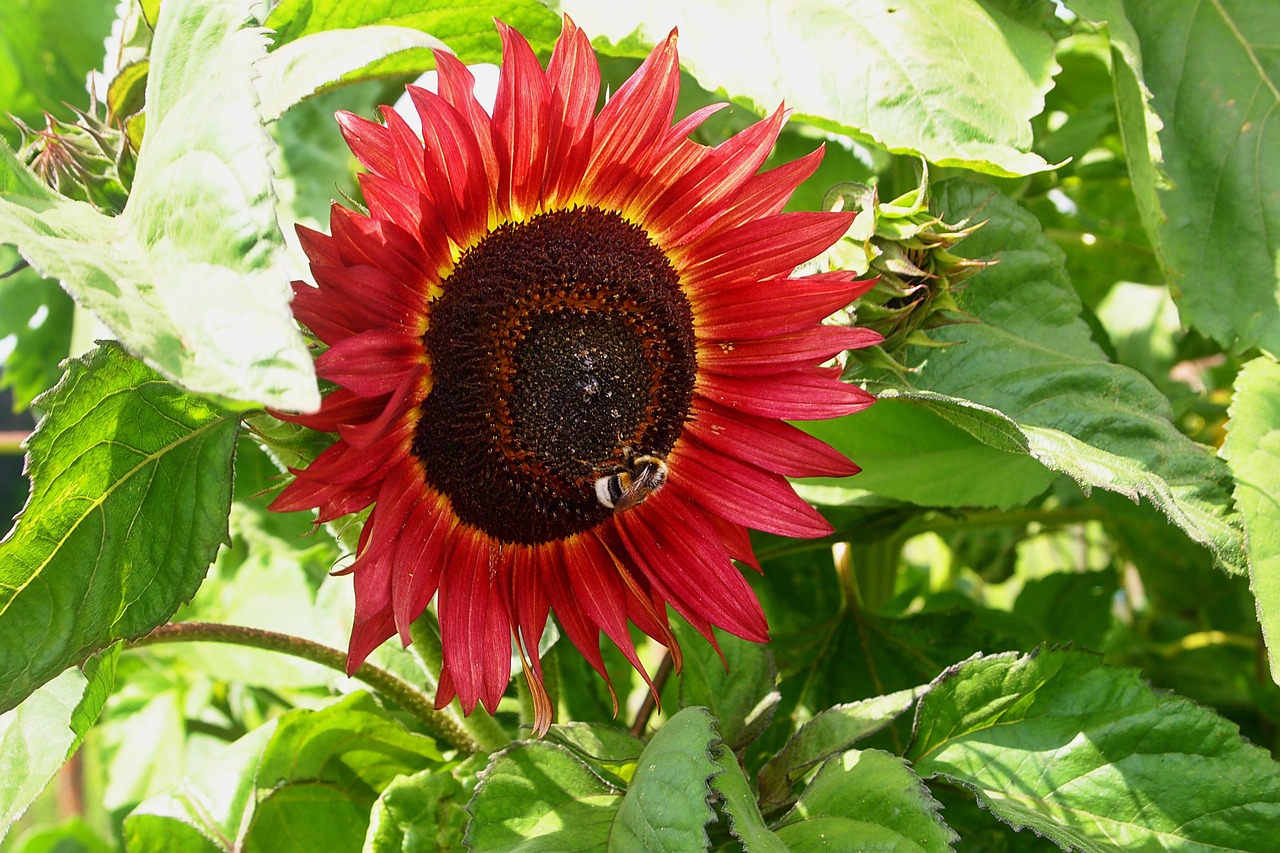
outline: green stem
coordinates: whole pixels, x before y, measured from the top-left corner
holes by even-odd
[[[7,456],[20,455],[24,452],[22,448],[22,442],[28,438],[29,433],[25,431],[16,430],[14,431],[0,431],[0,455]]]
[[[346,654],[340,650],[306,639],[281,633],[238,626],[193,621],[166,624],[130,643],[128,647],[132,649],[167,643],[188,642],[217,642],[285,653],[345,673]],[[434,710],[432,700],[408,682],[381,668],[365,662],[352,676],[392,701],[419,720],[428,731],[463,752],[475,753],[481,750],[481,744],[448,715]]]
[[[411,647],[416,653],[423,667],[427,672],[433,687],[437,685],[443,666],[442,644],[438,622],[434,611],[428,608],[410,626]],[[485,753],[491,753],[509,746],[512,740],[482,706],[477,706],[472,713],[461,718],[451,717]]]

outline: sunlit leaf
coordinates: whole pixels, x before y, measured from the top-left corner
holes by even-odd
[[[138,158],[131,196],[121,217],[107,217],[93,208],[32,187],[35,179],[0,145],[1,173],[13,173],[0,192],[0,222],[4,235],[43,276],[59,279],[77,300],[94,311],[134,353],[187,388],[237,401],[263,403],[290,410],[313,410],[320,402],[311,361],[289,312],[288,279],[278,264],[284,244],[275,216],[268,155],[272,145],[257,115],[252,64],[266,52],[263,33],[242,27],[249,4],[230,0],[176,0],[167,4],[156,32],[147,87],[147,130]]]
[[[603,779],[567,748],[544,742],[521,742],[494,755],[487,769],[483,771],[468,809],[473,817],[465,839],[474,853],[512,853],[523,850],[535,851],[604,849],[623,792]]]
[[[275,31],[277,44],[286,44],[309,34],[374,25],[405,27],[427,33],[443,42],[466,63],[497,62],[501,59],[501,42],[492,21],[500,20],[520,31],[537,50],[548,50],[560,31],[560,20],[543,5],[533,0],[476,0],[462,4],[425,4],[417,0],[374,0],[353,4],[344,0],[284,0],[272,9],[264,25]],[[414,64],[380,63],[371,70],[382,75],[421,70],[420,59],[405,57]]]
[[[1251,584],[1258,606],[1258,615],[1267,644],[1273,678],[1280,684],[1280,365],[1262,356],[1245,365],[1238,377],[1224,453],[1236,478],[1236,500],[1243,514],[1249,553]]]
[[[68,669],[36,691],[20,705],[0,715],[0,777],[8,781],[0,790],[0,840],[5,836],[13,824],[49,782],[79,745],[85,734],[98,717],[111,686],[114,670],[114,654],[93,660],[83,673],[76,669]]]
[[[804,121],[881,145],[893,152],[921,154],[936,164],[962,166],[991,174],[1020,175],[1049,168],[1049,164],[1031,151],[1031,118],[1041,111],[1053,68],[1053,40],[1043,29],[973,0],[940,4],[912,0],[891,4],[870,0],[810,0],[778,5],[765,0],[686,3],[675,0],[618,6],[579,0],[559,0],[553,5],[569,13],[589,35],[606,37],[633,55],[664,38],[673,27],[679,27],[681,61],[708,89],[719,90],[758,112],[770,111],[783,101]]]
[[[32,495],[12,533],[0,544],[0,707],[7,710],[67,666],[120,639],[140,636],[163,622],[196,590],[220,544],[227,541],[231,465],[238,423],[235,418],[204,399],[184,393],[109,343],[71,364],[65,377],[38,403],[48,414],[28,441]]]
[[[965,257],[996,257],[1000,262],[974,275],[955,296],[961,310],[977,321],[936,328],[930,336],[949,345],[919,353],[920,366],[905,386],[889,376],[880,390],[907,395],[994,448],[1009,449],[1011,426],[1020,433],[1030,455],[1049,468],[1069,474],[1085,488],[1098,487],[1149,500],[1196,541],[1211,548],[1222,565],[1235,572],[1244,570],[1241,536],[1232,517],[1229,476],[1220,459],[1182,434],[1172,422],[1168,400],[1137,371],[1108,362],[1079,316],[1080,304],[1065,275],[1061,253],[1043,234],[1035,218],[989,187],[955,180],[939,187],[932,204],[951,218],[982,217],[988,223],[956,248]]]
[[[764,802],[780,804],[787,800],[792,784],[799,775],[819,762],[847,749],[860,739],[882,729],[910,707],[923,691],[922,687],[851,703],[835,706],[820,712],[800,728],[783,749],[765,764],[759,774],[760,796]]]
[[[1274,129],[1280,103],[1280,68],[1270,35],[1280,29],[1280,6],[1261,0],[1216,0],[1207,4],[1185,0],[1126,0],[1121,10],[1118,0],[1072,0],[1070,7],[1089,19],[1107,23],[1117,57],[1117,94],[1127,151],[1144,221],[1166,269],[1184,321],[1239,351],[1255,345],[1280,351],[1280,291],[1277,287],[1277,260],[1280,248],[1280,143]],[[1150,107],[1159,118],[1150,118],[1144,96],[1149,89]],[[1151,145],[1151,132],[1158,131],[1158,145]]]
[[[776,833],[792,850],[826,847],[854,850],[950,851],[952,842],[959,839],[940,818],[938,804],[902,758],[875,750],[849,750],[826,760],[795,805],[779,822]]]
[[[435,853],[439,850],[462,850],[462,839],[469,817],[464,808],[465,794],[460,783],[449,773],[428,770],[397,778],[383,791],[372,811],[369,830],[363,849],[366,853]]]
[[[1064,847],[1090,851],[1124,851],[1144,848],[1271,850],[1280,816],[1280,768],[1265,751],[1244,741],[1232,723],[1186,700],[1153,691],[1131,671],[1104,666],[1099,658],[1081,652],[1046,651],[1026,656],[1006,654],[972,660],[956,666],[939,679],[917,707],[916,738],[906,754],[922,777],[939,776],[972,789],[987,808],[1014,827],[1029,827]]]

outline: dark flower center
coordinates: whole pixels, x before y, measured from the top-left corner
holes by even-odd
[[[679,436],[689,410],[697,367],[691,311],[673,266],[642,229],[613,212],[587,207],[541,214],[524,223],[505,223],[464,254],[433,304],[424,343],[432,365],[433,386],[424,403],[412,450],[424,463],[427,482],[450,499],[458,518],[500,541],[533,544],[564,538],[598,525],[612,512],[596,497],[595,480],[619,471],[634,455],[668,455]]]

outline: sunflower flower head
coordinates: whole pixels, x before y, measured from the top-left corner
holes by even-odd
[[[632,624],[679,656],[666,611],[672,608],[713,643],[712,626],[753,641],[767,641],[766,617],[733,560],[757,568],[746,528],[811,538],[831,531],[825,520],[795,494],[785,477],[852,475],[857,466],[785,420],[824,418],[860,410],[874,399],[821,364],[840,352],[880,341],[875,331],[820,324],[872,285],[845,271],[791,278],[793,268],[824,251],[850,227],[853,213],[781,213],[790,194],[818,165],[823,152],[759,173],[786,117],[782,109],[715,148],[688,138],[714,107],[673,123],[680,76],[674,31],[599,110],[600,74],[587,38],[568,18],[545,71],[522,35],[499,23],[504,61],[492,116],[474,99],[471,73],[453,56],[438,52],[439,93],[409,87],[422,135],[385,107],[382,124],[340,113],[342,131],[360,163],[368,215],[333,206],[330,235],[299,228],[316,284],[295,282],[294,314],[329,348],[317,358],[317,373],[337,386],[317,413],[289,419],[338,436],[273,502],[277,511],[317,508],[320,523],[372,506],[351,567],[357,603],[347,668],[353,672],[378,645],[397,633],[407,644],[410,623],[435,599],[444,651],[437,706],[458,697],[465,713],[481,703],[492,713],[508,684],[513,641],[534,699],[536,732],[543,734],[553,718],[537,650],[549,617],[605,678],[601,633],[648,679],[628,630]]]

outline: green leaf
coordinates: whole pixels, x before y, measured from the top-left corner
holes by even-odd
[[[1094,851],[1149,849],[1266,851],[1273,849],[1275,827],[1280,824],[1280,767],[1261,749],[1244,742],[1234,724],[1186,700],[1151,690],[1132,671],[1105,666],[1099,658],[1080,652],[1046,651],[1030,655],[1005,654],[966,661],[943,674],[917,706],[915,739],[907,753],[921,777],[939,776],[973,789],[984,806],[1016,828],[1029,827],[1067,849]]]
[[[7,710],[66,667],[120,639],[139,637],[163,622],[195,592],[219,545],[227,541],[226,520],[230,503],[230,473],[237,427],[237,419],[205,400],[180,391],[114,345],[105,343],[82,360],[71,361],[65,378],[37,403],[49,413],[27,442],[32,494],[12,533],[0,544],[0,708]]]
[[[12,335],[13,347],[4,360],[0,374],[0,389],[12,388],[14,411],[28,408],[35,397],[52,387],[61,374],[59,363],[68,356],[74,311],[74,304],[56,282],[43,279],[32,270],[27,269],[5,278],[0,278],[0,342]],[[8,268],[9,251],[0,250],[0,268]]]
[[[110,32],[116,3],[111,0],[15,0],[0,5],[0,114],[8,113],[33,126],[43,126],[43,111],[47,110],[65,119],[73,118],[63,102],[83,106],[89,101],[84,78],[89,71],[101,65],[104,53],[103,41]],[[4,135],[11,144],[17,143],[16,130],[5,121]]]
[[[309,34],[374,25],[405,27],[428,33],[447,44],[465,63],[497,63],[501,58],[501,43],[493,21],[500,20],[517,29],[530,41],[535,50],[548,51],[560,32],[560,20],[543,5],[533,0],[477,0],[463,4],[424,4],[418,0],[370,0],[360,3],[351,3],[344,0],[283,0],[272,10],[265,23],[266,28],[276,31],[276,45],[284,45]],[[420,64],[409,66],[379,63],[375,72],[391,74],[423,70]]]
[[[679,29],[682,62],[704,87],[722,91],[757,112],[768,112],[784,101],[800,120],[882,146],[892,152],[922,155],[938,165],[959,166],[998,175],[1021,175],[1050,168],[1033,152],[1030,119],[1042,112],[1045,92],[1052,86],[1054,40],[1040,27],[1012,18],[994,7],[970,0],[940,4],[911,0],[890,4],[872,0],[810,0],[778,7],[762,0],[746,3],[721,0],[691,4],[674,0],[617,6],[581,0],[558,0],[554,8],[568,12],[589,35],[607,37],[629,54],[665,38],[673,26]]]
[[[355,692],[320,710],[294,710],[247,734],[165,794],[147,800],[126,819],[124,827],[129,850],[156,853],[163,851],[304,850],[356,850],[362,845],[374,801],[394,780],[440,765],[441,757],[432,738],[408,732],[363,691]]]
[[[288,109],[326,85],[345,78],[349,83],[362,79],[367,75],[353,73],[389,55],[412,50],[447,49],[443,42],[417,30],[394,26],[366,26],[349,30],[328,30],[303,36],[272,51],[257,63],[259,92],[261,97],[260,112],[264,121],[275,121]],[[433,60],[422,61],[423,67],[431,67]]]
[[[68,669],[38,689],[20,705],[0,715],[0,777],[8,781],[0,790],[0,840],[4,837],[15,822],[76,750],[85,734],[97,718],[110,691],[114,670],[114,654],[102,661],[95,659],[83,674],[77,669]]]
[[[266,52],[262,32],[241,28],[249,3],[236,0],[176,0],[166,3],[155,36],[147,87],[147,129],[138,158],[132,192],[121,217],[107,217],[89,206],[31,188],[34,179],[7,148],[0,145],[0,173],[15,173],[0,194],[0,229],[40,274],[60,280],[78,301],[95,312],[135,354],[191,390],[298,411],[315,409],[320,404],[311,360],[289,312],[289,283],[280,261],[284,244],[276,219],[268,158],[272,145],[257,115],[251,65]]]
[[[427,769],[416,774],[397,778],[383,792],[374,806],[363,853],[434,853],[438,851],[463,849],[462,840],[469,816],[464,809],[465,795],[461,785],[451,774]]]
[[[803,428],[850,456],[863,469],[855,478],[842,480],[819,478],[804,480],[802,495],[817,503],[837,503],[862,490],[924,506],[987,507],[1008,509],[1025,503],[1044,491],[1056,475],[1029,455],[1026,438],[1011,423],[941,399],[920,400],[909,396],[885,397],[863,412],[839,418],[805,423]],[[977,469],[985,473],[980,478],[972,475]]]
[[[124,819],[122,834],[130,853],[225,853],[235,849],[242,849],[243,837],[255,804],[255,771],[265,748],[275,731],[277,721],[271,721],[227,746],[172,789],[140,804]]]
[[[937,187],[932,206],[954,219],[977,215],[988,223],[958,246],[956,252],[970,258],[998,257],[999,262],[974,275],[955,295],[961,311],[980,322],[960,323],[931,331],[932,338],[952,345],[927,349],[908,389],[889,376],[885,390],[911,396],[983,441],[1006,449],[1011,427],[1022,434],[1029,453],[1047,467],[1067,473],[1086,489],[1096,486],[1132,497],[1146,497],[1193,539],[1210,547],[1222,565],[1232,571],[1243,571],[1242,540],[1231,511],[1230,478],[1222,462],[1175,428],[1167,399],[1135,370],[1107,362],[1079,315],[1081,307],[1063,269],[1062,253],[1044,235],[1034,217],[987,186],[953,180]]]
[[[706,850],[708,842],[704,827],[716,817],[707,800],[709,780],[720,771],[710,752],[717,739],[710,715],[703,708],[685,708],[673,716],[656,732],[642,755],[635,775],[619,808],[610,836],[610,849],[622,852],[660,850],[670,853]]]
[[[901,758],[876,750],[848,750],[825,761],[796,804],[780,822],[775,832],[793,851],[834,847],[838,849],[913,851],[951,851],[951,843],[959,839],[939,817],[939,806],[922,783]]]
[[[789,800],[793,782],[815,765],[847,749],[862,738],[881,730],[911,706],[926,688],[914,688],[857,702],[834,706],[819,713],[801,727],[781,751],[765,763],[758,776],[761,802],[771,805],[779,805]]]
[[[567,747],[582,759],[589,762],[596,771],[605,771],[622,783],[628,782],[634,774],[634,770],[646,745],[643,739],[610,725],[577,722],[552,725],[547,736],[549,740]]]
[[[771,721],[781,695],[776,690],[777,671],[767,646],[717,632],[720,653],[684,622],[677,624],[677,636],[684,651],[684,666],[679,679],[680,707],[705,706],[717,720],[717,731],[731,750],[739,750],[756,738]]]
[[[787,853],[788,848],[766,825],[742,768],[732,751],[721,745],[713,751],[719,770],[712,780],[711,785],[721,797],[723,811],[730,817],[730,832],[740,840],[749,853]]]
[[[1280,97],[1280,70],[1270,36],[1280,28],[1280,6],[1261,0],[1217,0],[1208,4],[1185,0],[1125,0],[1122,13],[1115,2],[1073,2],[1068,5],[1092,20],[1107,20],[1117,55],[1117,90],[1126,146],[1145,224],[1165,267],[1184,322],[1240,351],[1256,345],[1274,352],[1280,350],[1280,293],[1276,263],[1280,250],[1280,147],[1275,131]],[[1164,126],[1144,116],[1143,93],[1150,89],[1150,105]],[[1149,145],[1149,131],[1159,131],[1159,147]],[[1173,186],[1160,186],[1161,167]]]
[[[593,769],[564,747],[542,741],[520,743],[494,754],[488,767],[481,773],[475,793],[466,810],[473,816],[465,839],[473,853],[515,853],[607,849],[610,832],[623,792],[600,777]]]
[[[1272,360],[1262,357],[1247,363],[1238,375],[1226,442],[1222,451],[1236,478],[1235,498],[1244,518],[1250,562],[1251,586],[1257,602],[1259,619],[1267,645],[1273,679],[1280,684],[1280,504],[1277,497],[1280,493],[1280,367]]]

